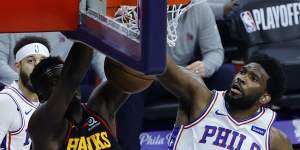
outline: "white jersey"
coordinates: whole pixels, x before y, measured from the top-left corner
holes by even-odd
[[[27,128],[29,120],[31,116],[36,109],[39,104],[35,102],[35,104],[23,96],[20,90],[19,90],[17,82],[13,82],[11,86],[6,86],[0,93],[0,142],[2,141],[1,149],[16,150],[29,150],[31,145],[31,141],[27,132]]]
[[[169,142],[169,149],[180,150],[248,150],[270,150],[269,142],[270,144],[270,129],[274,120],[277,114],[271,110],[267,108],[261,108],[259,112],[255,115],[248,119],[244,121],[236,121],[228,112],[225,106],[224,95],[225,92],[214,91],[213,99],[207,107],[197,120],[187,125],[174,128],[173,131],[172,136]]]

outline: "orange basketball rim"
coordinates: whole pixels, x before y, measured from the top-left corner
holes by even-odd
[[[137,0],[111,0],[107,1],[107,15],[109,16],[113,16],[115,12],[120,6],[120,5],[124,5],[135,6],[137,5]],[[181,4],[186,5],[190,3],[192,1],[190,0],[166,0],[168,1],[168,5],[177,5]]]

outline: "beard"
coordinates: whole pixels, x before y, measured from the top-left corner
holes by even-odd
[[[22,83],[29,91],[34,92],[34,90],[30,81],[30,79],[28,75],[21,69],[20,72],[20,80]]]
[[[234,97],[229,94],[229,92],[226,92],[224,97],[226,104],[231,111],[242,110],[246,110],[252,107],[255,103],[255,102],[259,100],[259,98],[263,95],[259,93],[255,95],[251,96],[247,96],[243,95],[244,96],[234,98]]]

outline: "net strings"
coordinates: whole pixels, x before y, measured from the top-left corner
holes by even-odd
[[[205,2],[207,0],[193,0],[187,5],[182,5],[184,4],[176,5],[168,5],[167,12],[168,17],[167,24],[167,42],[170,47],[174,47],[176,45],[177,37],[177,33],[178,21],[182,15],[195,5]],[[138,15],[136,6],[131,6],[123,5],[116,11],[114,20],[123,24],[128,28],[139,34],[140,34],[139,26],[138,21]]]

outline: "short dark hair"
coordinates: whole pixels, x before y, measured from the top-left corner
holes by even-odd
[[[282,96],[285,90],[285,76],[282,65],[274,58],[271,57],[266,54],[256,53],[250,57],[246,63],[246,64],[254,62],[259,64],[262,66],[269,76],[270,77],[267,82],[267,91],[271,96],[271,102],[268,104],[277,104],[278,101]]]
[[[30,78],[32,85],[33,89],[39,96],[42,95],[43,95],[43,97],[48,96],[50,96],[45,94],[46,92],[47,91],[43,91],[49,86],[51,86],[50,83],[51,78],[57,78],[59,77],[61,72],[57,72],[60,74],[55,74],[49,70],[54,69],[54,68],[58,70],[52,70],[55,71],[61,71],[62,69],[63,62],[61,58],[56,56],[57,57],[49,57],[44,59],[34,68],[32,74],[31,72]],[[49,93],[48,93],[46,94],[51,94]]]
[[[14,48],[14,55],[16,58],[16,53],[23,47],[26,45],[30,44],[31,43],[40,43],[47,47],[49,51],[49,53],[51,52],[51,48],[49,43],[48,40],[42,37],[30,36],[26,36],[24,37],[17,42]]]

